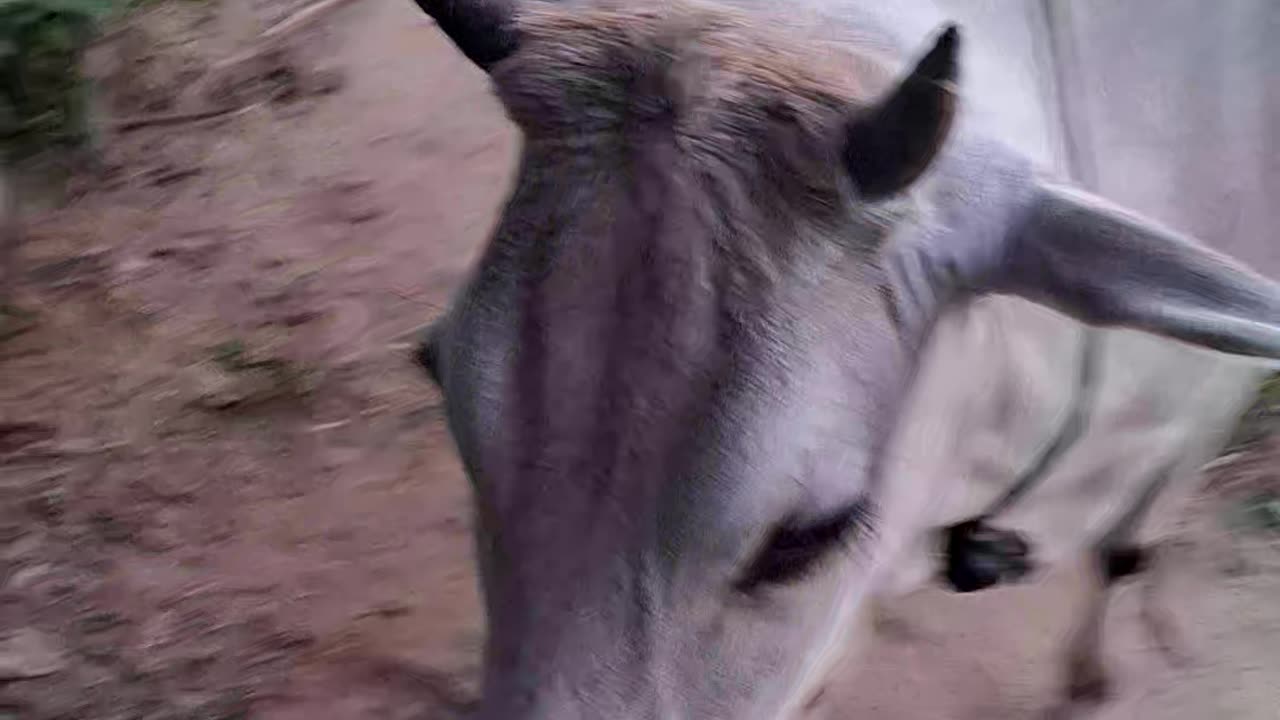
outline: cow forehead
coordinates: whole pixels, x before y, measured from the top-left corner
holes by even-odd
[[[683,303],[647,307],[647,314],[624,312],[615,317],[605,310],[572,325],[568,315],[540,318],[549,341],[540,348],[515,349],[518,372],[545,368],[535,375],[501,381],[507,389],[497,401],[498,429],[479,446],[501,448],[480,461],[487,471],[476,478],[481,502],[524,552],[555,553],[565,550],[557,538],[571,541],[574,553],[587,554],[578,541],[594,536],[596,546],[655,540],[652,534],[687,528],[714,531],[735,551],[743,537],[791,512],[821,514],[865,492],[879,449],[893,418],[896,383],[901,380],[902,357],[874,293],[858,294],[856,285],[801,284],[774,289],[773,302],[752,325],[722,334],[708,322],[719,309],[705,303],[716,296],[691,292]],[[671,344],[669,333],[689,323],[687,335],[702,345],[690,349]],[[500,312],[520,317],[520,309],[499,305]]]
[[[832,93],[857,98],[877,89],[874,83],[888,80],[883,56],[846,42],[815,45],[810,38],[790,27],[760,22],[758,17],[723,6],[665,3],[661,5],[579,11],[555,8],[532,9],[519,17],[523,41],[528,47],[523,59],[544,61],[526,69],[537,73],[542,67],[565,73],[571,66],[580,74],[606,74],[663,59],[698,58],[767,84],[805,94]]]
[[[521,49],[491,72],[499,92],[515,120],[531,136],[543,126],[585,134],[602,130],[621,113],[632,119],[639,112],[674,113],[688,133],[723,128],[730,117],[733,125],[755,126],[784,116],[791,122],[821,123],[832,114],[862,105],[889,85],[890,75],[885,65],[869,54],[851,52],[845,45],[803,43],[795,33],[776,31],[726,9],[663,3],[660,7],[614,10],[537,9],[521,15]]]
[[[496,418],[491,424],[457,428],[475,457],[483,503],[535,534],[554,534],[554,526],[524,512],[536,503],[560,521],[598,514],[626,522],[666,505],[667,492],[718,493],[745,503],[739,518],[747,525],[771,518],[780,502],[836,503],[824,494],[842,477],[841,490],[856,494],[892,421],[897,384],[906,373],[872,250],[911,207],[860,208],[852,198],[837,150],[864,77],[848,71],[851,55],[820,52],[769,35],[718,11],[642,10],[589,13],[530,12],[521,22],[529,41],[493,73],[501,95],[526,133],[525,168],[480,273],[498,278],[465,304],[493,310],[482,323],[504,341],[472,348],[496,356],[465,371],[491,373],[492,393],[453,392],[449,405],[489,404],[470,415]],[[546,148],[538,132],[550,128],[573,144],[574,152]],[[664,100],[646,107],[672,116],[636,114],[636,101]],[[635,82],[656,67],[659,83]],[[694,510],[714,504],[669,503]]]

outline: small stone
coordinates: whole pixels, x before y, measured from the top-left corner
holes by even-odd
[[[39,552],[45,540],[44,535],[33,532],[25,535],[4,545],[0,545],[0,559],[12,561],[24,561]]]
[[[134,539],[137,530],[134,523],[113,513],[106,510],[100,510],[90,515],[89,520],[91,525],[102,539],[110,543],[126,543]]]
[[[82,633],[89,634],[96,634],[106,632],[125,624],[125,619],[117,613],[106,611],[89,614],[80,620],[80,629]]]
[[[65,506],[65,494],[60,485],[51,484],[27,500],[24,504],[25,509],[36,517],[49,522],[56,522],[62,517]]]
[[[233,373],[206,365],[199,366],[192,375],[195,386],[195,406],[209,410],[225,410],[243,405],[247,405],[272,399],[280,394],[280,389],[268,373],[252,370],[244,370]]]
[[[53,572],[53,567],[46,563],[42,563],[21,568],[10,574],[7,585],[11,589],[20,591],[31,589],[50,576]]]
[[[66,668],[67,664],[63,651],[57,647],[49,636],[30,628],[23,628],[0,636],[0,680],[17,680],[37,678],[55,674]]]

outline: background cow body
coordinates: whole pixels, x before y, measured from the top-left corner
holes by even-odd
[[[424,354],[444,388],[453,430],[477,488],[482,562],[491,625],[485,717],[785,717],[803,703],[866,597],[908,590],[936,574],[937,528],[973,516],[1010,487],[1058,435],[1077,398],[1085,330],[1077,321],[1026,300],[998,295],[964,299],[968,290],[1005,289],[1110,324],[1132,324],[1196,339],[1172,314],[1117,297],[1052,295],[1074,263],[1106,276],[1105,261],[1073,255],[1073,230],[1040,204],[1114,221],[1108,211],[1045,191],[1027,166],[979,137],[993,134],[1048,167],[1081,166],[1077,137],[1055,131],[1055,99],[1024,66],[977,57],[953,140],[912,195],[919,207],[869,204],[831,175],[833,153],[821,141],[838,91],[820,86],[842,57],[812,46],[813,76],[789,53],[736,36],[736,19],[676,13],[551,14],[461,49],[493,72],[503,101],[526,136],[524,169],[504,219],[476,275]],[[1085,428],[1032,491],[998,519],[1031,539],[1039,558],[1053,561],[1129,534],[1133,508],[1157,484],[1183,487],[1223,438],[1262,374],[1257,366],[1127,330],[1101,337],[1094,402],[1085,406]],[[826,22],[824,12],[753,21],[787,38],[810,32],[888,55],[937,25],[938,11],[897,4],[885,19],[837,11],[850,25]],[[839,523],[831,536],[868,551],[851,553],[797,587],[764,556],[800,553]],[[851,95],[867,103],[891,90],[891,75],[866,69],[850,78]],[[1072,649],[1071,684],[1096,682],[1096,641]],[[1243,318],[1272,322],[1272,289],[1250,287]],[[445,30],[465,41],[469,33],[450,2],[435,5]],[[1002,262],[1025,251],[1033,275],[1001,277]],[[1146,267],[1126,244],[1113,246],[1118,267]],[[782,587],[762,593],[734,591],[761,574]],[[1067,260],[1037,255],[1040,238],[1064,253]],[[1053,69],[1056,56],[1029,42],[1043,68]],[[1152,279],[1180,299],[1180,277]],[[1273,355],[1267,326],[1252,351]],[[1173,237],[1114,220],[1159,242]],[[1085,625],[1098,625],[1104,604],[1098,602]],[[1193,377],[1197,392],[1169,393]],[[1009,236],[1018,248],[988,250]]]
[[[1278,134],[1257,125],[1280,111],[1270,78],[1280,64],[1280,54],[1265,44],[1280,12],[1262,1],[1211,8],[1192,2],[977,3],[958,0],[870,3],[847,0],[803,0],[783,9],[755,0],[717,0],[762,14],[829,43],[852,43],[903,60],[921,38],[946,21],[960,21],[970,39],[964,60],[964,98],[958,127],[1008,143],[1035,162],[1247,260],[1272,277],[1280,273],[1280,261],[1270,229],[1280,222],[1280,211],[1265,203],[1280,177],[1273,151]],[[903,519],[884,526],[906,530],[901,555],[886,554],[887,596],[909,591],[935,579],[940,548],[936,529],[979,515],[1007,490],[1062,430],[1079,392],[1078,378],[1086,330],[1070,317],[1015,297],[990,296],[948,309],[936,326],[902,423],[908,430],[892,448],[890,477],[901,478]],[[1153,474],[1169,473],[1168,485],[1136,530],[1150,544],[1169,530],[1177,508],[1196,487],[1200,468],[1217,453],[1268,371],[1257,364],[1122,329],[1094,330],[1099,364],[1082,434],[1067,444],[1038,486],[1000,515],[1000,525],[1033,540],[1037,562],[1050,565],[1086,554],[1139,500]]]
[[[1232,253],[1274,277],[1280,268],[1270,230],[1280,219],[1264,202],[1280,178],[1270,147],[1277,133],[1257,126],[1277,112],[1275,93],[1261,90],[1280,57],[1264,43],[1280,12],[1265,3],[1239,3],[1208,9],[1197,3],[978,3],[948,0],[881,4],[812,0],[787,16],[817,36],[909,51],[913,40],[945,20],[960,20],[973,40],[967,51],[960,127],[1001,139],[1041,165]],[[999,295],[952,308],[939,320],[903,425],[910,429],[893,450],[891,476],[913,480],[900,486],[909,520],[885,525],[917,528],[890,569],[890,593],[910,591],[935,577],[938,547],[935,529],[976,516],[1004,493],[1060,432],[1079,390],[1077,378],[1085,335],[1079,322],[1017,298]],[[1267,370],[1250,363],[1122,329],[1095,330],[1100,361],[1083,431],[1052,464],[1039,486],[1000,515],[1000,525],[1032,538],[1039,562],[1051,564],[1087,553],[1139,499],[1153,473],[1171,475],[1155,509],[1135,529],[1150,543],[1169,529],[1177,507],[1196,486],[1200,467],[1218,451]],[[763,8],[764,4],[740,0],[734,4]]]

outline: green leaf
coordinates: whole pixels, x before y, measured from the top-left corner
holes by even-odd
[[[16,9],[28,9],[37,12],[84,16],[89,18],[98,19],[106,16],[120,4],[115,0],[0,0],[0,13]]]

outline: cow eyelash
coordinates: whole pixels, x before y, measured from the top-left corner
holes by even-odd
[[[749,593],[764,587],[788,584],[804,578],[817,568],[821,562],[840,546],[855,539],[869,530],[874,513],[868,500],[862,498],[836,512],[815,521],[786,520],[775,527],[766,541],[733,586],[740,592]]]

